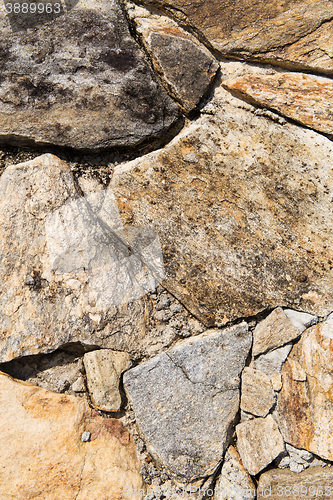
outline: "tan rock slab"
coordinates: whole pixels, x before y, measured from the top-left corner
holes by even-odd
[[[116,168],[110,186],[116,197],[123,222],[139,225],[151,224],[157,230],[162,248],[166,274],[163,285],[174,295],[199,319],[207,325],[224,324],[230,320],[255,314],[268,307],[284,306],[323,316],[329,314],[333,308],[333,267],[333,249],[328,245],[333,229],[330,192],[333,188],[333,174],[332,170],[333,146],[331,141],[319,134],[288,123],[282,125],[265,116],[256,116],[251,106],[233,97],[224,89],[218,86],[213,100],[202,111],[200,118],[192,123],[164,148]]]
[[[333,379],[333,315],[330,315],[324,323],[313,326],[303,333],[301,339],[293,348],[282,369],[283,386],[277,398],[276,408],[273,415],[277,422],[285,441],[296,447],[309,451],[322,458],[333,461],[333,399],[332,395]]]
[[[214,496],[214,500],[254,500],[256,496],[256,488],[251,478],[243,465],[239,455],[233,446],[229,446],[226,452],[223,465],[219,476],[215,485]]]
[[[333,72],[331,38],[332,28],[330,22],[333,18],[333,7],[331,2],[327,0],[259,0],[227,0],[222,3],[218,0],[199,0],[195,3],[191,0],[139,0],[139,3],[163,5],[181,23],[185,24],[215,49],[219,50],[223,55],[247,59],[266,61],[278,64],[285,63],[288,67],[316,69],[318,71]],[[305,50],[308,43],[308,52]]]
[[[273,375],[270,380],[271,380],[271,383],[274,390],[275,391],[277,392],[281,390],[282,386],[282,377],[280,373],[277,373]]]
[[[128,354],[121,352],[113,351],[109,349],[100,349],[85,354],[83,359],[87,380],[87,384],[92,403],[95,407],[101,410],[115,412],[121,410],[121,397],[119,385],[121,374],[130,367],[132,363]]]
[[[245,367],[242,373],[241,398],[241,408],[242,410],[257,416],[265,417],[271,409],[275,401],[274,393],[270,379],[266,374],[250,367]]]
[[[225,81],[223,85],[227,89],[233,92],[238,96],[245,99],[254,104],[271,109],[308,127],[327,134],[333,134],[333,116],[331,111],[332,107],[333,93],[333,83],[331,79],[298,73],[278,73],[273,75],[246,75],[242,77]]]
[[[284,441],[277,425],[272,416],[268,415],[267,417],[248,420],[236,426],[237,444],[237,448],[244,466],[251,475],[255,475],[268,465],[280,454],[285,451]]]
[[[254,340],[252,353],[254,357],[271,350],[280,347],[301,335],[300,332],[291,322],[280,307],[276,309],[256,326],[253,336]]]
[[[291,500],[297,500],[301,498],[305,500],[310,500],[315,499],[322,500],[331,498],[333,493],[333,475],[331,470],[318,466],[307,469],[300,473],[296,473],[285,469],[274,469],[267,471],[260,475],[257,491],[257,499],[262,500],[268,498],[275,500],[283,498],[287,498]]]
[[[89,408],[86,402],[73,396],[56,394],[26,383],[19,382],[1,372],[0,377],[0,440],[1,444],[0,463],[0,484],[1,498],[18,498],[26,500],[99,500],[103,499],[118,500],[124,497],[125,488],[133,489],[132,499],[140,500],[140,490],[143,486],[135,446],[127,431],[117,419],[105,419]],[[83,433],[87,433],[89,441],[83,442]]]

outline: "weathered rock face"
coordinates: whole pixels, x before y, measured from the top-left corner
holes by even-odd
[[[125,428],[116,419],[104,419],[90,409],[86,403],[72,396],[55,394],[32,385],[19,382],[1,373],[0,396],[0,417],[2,424],[0,428],[1,451],[0,458],[0,486],[2,498],[20,498],[28,500],[94,500],[105,498],[113,500],[126,497],[124,492],[128,489],[134,492],[130,499],[140,500],[140,489],[144,487],[139,472],[139,465],[134,444]],[[88,442],[83,442],[83,433],[87,433]]]
[[[110,185],[116,197],[123,221],[141,225],[154,224],[160,238],[166,270],[166,277],[163,283],[193,314],[208,325],[224,323],[237,318],[255,314],[267,307],[286,306],[322,315],[330,313],[333,305],[332,276],[332,250],[328,245],[333,226],[330,192],[333,186],[331,164],[333,156],[332,143],[323,136],[290,124],[282,125],[255,115],[248,109],[240,109],[244,104],[221,88],[216,89],[215,99],[206,107],[203,115],[182,132],[167,147],[117,168]]]
[[[224,55],[240,58],[259,60],[282,64],[297,68],[307,68],[329,73],[333,72],[333,65],[332,60],[333,52],[329,41],[332,28],[330,23],[323,24],[333,19],[333,8],[331,3],[326,0],[315,1],[311,0],[259,0],[227,0],[222,3],[218,0],[201,1],[183,0],[141,0],[137,3],[157,5],[162,6],[181,22],[189,26],[200,35],[212,46]],[[307,43],[309,44],[308,53],[305,49]]]
[[[311,128],[327,134],[333,134],[333,116],[331,110],[331,106],[333,98],[333,83],[331,79],[309,75],[293,73],[278,73],[273,75],[251,75],[245,76],[224,82],[224,87],[240,97],[245,99],[254,104],[271,109],[296,121]]]
[[[180,104],[186,113],[195,108],[211,83],[219,67],[218,62],[206,48],[199,43],[197,39],[182,29],[172,20],[163,16],[152,16],[149,11],[142,8],[128,10],[136,25],[136,29],[151,57],[155,71],[159,74],[170,93]]]
[[[302,334],[300,341],[294,346],[288,358],[283,365],[282,374],[283,385],[277,399],[276,409],[273,414],[278,424],[285,441],[298,448],[302,448],[328,460],[333,460],[332,417],[333,413],[332,394],[333,377],[332,368],[333,364],[332,353],[333,315],[330,315],[324,323],[312,327]]]
[[[264,373],[249,367],[247,367],[243,370],[242,377],[242,383],[241,408],[242,410],[257,416],[265,417],[271,409],[275,401],[274,392],[269,377]]]
[[[127,24],[117,1],[93,0],[87,3],[81,0],[70,11],[52,15],[48,22],[37,24],[33,29],[26,29],[27,18],[23,13],[16,15],[14,25],[10,24],[10,19],[2,9],[0,13],[1,39],[0,122],[0,140],[20,144],[52,144],[81,149],[95,149],[113,146],[126,146],[138,144],[143,140],[164,133],[177,119],[179,114],[177,105],[171,100],[153,75],[143,54],[136,42],[131,38]]]
[[[269,498],[273,500],[277,500],[281,498],[287,498],[295,500],[301,497],[306,500],[331,498],[333,488],[333,476],[331,470],[320,467],[314,467],[304,471],[299,474],[284,470],[274,469],[263,473],[260,477],[257,492],[257,496],[258,500],[262,500],[265,498]]]
[[[230,446],[227,451],[224,458],[224,463],[221,470],[221,473],[216,483],[215,489],[214,500],[254,500],[256,495],[256,489],[251,478],[245,469],[240,459],[239,455],[233,446]]]
[[[240,373],[244,365],[251,343],[251,337],[245,322],[237,326],[224,330],[210,330],[194,338],[181,341],[171,349],[124,373],[124,387],[133,406],[140,429],[146,441],[149,452],[158,460],[168,467],[173,475],[182,482],[190,481],[211,474],[219,463],[228,443],[230,429],[239,407],[239,397]]]

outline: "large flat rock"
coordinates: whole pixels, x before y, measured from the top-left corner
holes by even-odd
[[[148,451],[160,462],[169,469],[172,475],[182,482],[191,481],[209,475],[216,469],[230,440],[230,432],[239,407],[239,397],[240,375],[251,345],[251,336],[245,322],[224,330],[210,330],[198,336],[181,341],[171,349],[127,371],[124,375],[124,388],[133,407],[139,427],[146,441]]]
[[[123,222],[139,225],[152,224],[158,232],[163,252],[166,274],[163,284],[195,315],[208,325],[224,323],[237,318],[250,316],[268,307],[284,306],[324,316],[333,310],[333,253],[329,243],[333,229],[332,203],[333,175],[332,170],[333,146],[331,141],[319,134],[288,123],[279,124],[277,115],[266,117],[255,115],[256,110],[219,87],[212,102],[203,109],[201,117],[186,128],[165,148],[116,168],[110,185],[116,197]]]
[[[105,419],[90,409],[87,403],[73,396],[56,394],[27,383],[19,382],[0,372],[0,440],[1,444],[0,465],[0,487],[2,499],[17,498],[28,500],[93,500],[126,498],[125,491],[132,491],[131,499],[140,500],[140,489],[144,487],[139,471],[140,467],[135,446],[127,431],[120,422],[114,419]],[[82,441],[84,432],[90,439],[86,442]]]
[[[51,144],[81,149],[95,149],[116,146],[130,146],[165,132],[178,118],[178,107],[166,93],[151,72],[149,65],[138,45],[131,36],[123,13],[115,0],[93,0],[88,3],[83,0],[79,0],[72,9],[40,18],[37,14],[28,16],[23,13],[8,16],[3,5],[0,11],[1,42],[0,46],[1,62],[0,95],[0,141],[18,144]]]
[[[163,7],[180,21],[190,27],[212,46],[224,55],[240,58],[267,61],[297,68],[301,67],[329,73],[333,73],[333,54],[330,39],[332,31],[332,25],[326,21],[333,20],[333,4],[328,0],[227,0],[223,1],[217,0],[198,0],[194,2],[190,0],[139,0],[139,3],[158,5]]]

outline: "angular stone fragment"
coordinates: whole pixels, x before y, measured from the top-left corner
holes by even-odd
[[[107,349],[100,349],[85,354],[83,360],[87,378],[87,385],[93,405],[97,408],[104,411],[111,411],[115,412],[121,410],[121,396],[119,387],[120,377],[123,372],[131,366],[131,361],[128,354]]]
[[[148,300],[139,297],[156,288],[158,267],[164,263],[159,257],[154,261],[155,243],[150,230],[135,242],[130,257],[120,218],[113,197],[103,192],[104,207],[98,218],[94,214],[88,200],[81,197],[69,168],[55,156],[47,154],[25,163],[8,167],[0,179],[0,343],[0,362],[9,361],[14,358],[34,354],[51,352],[60,346],[75,342],[88,345],[140,352],[146,345],[153,342],[165,345],[165,332],[155,329],[151,336],[147,334],[150,305]],[[145,251],[154,250],[147,254],[149,269],[143,264]],[[167,340],[167,345],[175,338],[173,332]]]
[[[1,61],[0,98],[0,140],[17,144],[51,144],[81,149],[93,149],[134,145],[149,137],[156,136],[166,131],[179,117],[178,108],[153,76],[148,63],[138,45],[131,37],[126,20],[116,0],[92,0],[88,3],[81,0],[71,10],[65,11],[63,2],[55,5],[61,5],[61,15],[51,15],[47,22],[42,22],[38,15],[28,17],[22,13],[16,15],[14,20],[2,9],[0,13],[1,39],[0,47]],[[35,23],[29,30],[29,22]]]
[[[310,314],[290,309],[286,309],[285,308],[284,313],[289,319],[292,323],[301,333],[309,327],[316,323],[317,323],[318,319],[317,317]]]
[[[284,362],[287,358],[293,346],[293,343],[289,343],[284,346],[273,350],[259,356],[251,362],[250,367],[261,371],[270,377],[271,377],[277,374],[281,374],[282,366]]]
[[[125,497],[125,489],[134,490],[131,499],[141,500],[140,491],[144,487],[139,471],[140,465],[136,455],[135,446],[127,431],[117,419],[105,419],[90,409],[86,402],[73,396],[56,394],[30,384],[19,382],[1,372],[0,377],[0,440],[1,444],[0,463],[0,482],[1,498],[17,498],[29,500],[99,500],[103,498],[114,500]],[[90,441],[84,442],[80,439],[85,432],[90,434]]]
[[[267,471],[260,475],[257,491],[257,499],[262,500],[268,498],[272,500],[279,500],[282,498],[287,498],[291,500],[297,500],[301,498],[305,500],[311,500],[315,499],[322,500],[331,498],[333,491],[333,475],[331,470],[318,467],[312,467],[298,474],[288,470],[274,469]]]
[[[298,337],[300,335],[300,331],[296,329],[280,307],[274,310],[271,314],[257,325],[254,331],[253,340],[253,348],[252,353],[254,357],[283,345]]]
[[[327,134],[333,134],[333,117],[331,112],[333,96],[333,83],[331,79],[316,76],[297,73],[279,73],[272,75],[246,75],[232,80],[228,80],[223,83],[224,87],[234,93],[238,96],[254,104],[271,109],[308,127]]]
[[[281,390],[282,386],[282,378],[281,373],[277,373],[273,375],[270,380],[271,380],[271,383],[274,390],[275,391],[277,392]]]
[[[242,375],[241,396],[241,409],[254,415],[264,417],[268,414],[274,403],[275,399],[274,392],[269,377],[264,373],[249,367],[246,367],[243,371]]]
[[[333,174],[332,170],[333,144],[326,137],[288,123],[281,125],[266,117],[254,115],[249,108],[220,87],[215,90],[215,97],[202,111],[201,117],[186,128],[168,145],[164,148],[116,168],[110,186],[114,191],[124,223],[141,225],[154,224],[161,242],[167,276],[162,284],[187,308],[206,325],[221,324],[240,317],[248,317],[268,307],[286,306],[322,316],[329,314],[333,307],[333,270],[330,264],[333,260],[333,249],[328,245],[333,229],[330,192],[333,188]]]
[[[192,0],[139,0],[138,3],[158,5],[164,6],[180,23],[185,24],[208,43],[224,55],[253,60],[265,61],[293,68],[306,68],[329,73],[333,73],[332,52],[332,24],[327,22],[333,20],[333,6],[329,0],[227,0],[222,3],[218,0],[199,0],[194,3]]]
[[[333,315],[330,315],[325,322],[312,327],[302,334],[300,341],[295,345],[283,366],[282,373],[283,386],[277,398],[276,408],[273,415],[277,422],[285,441],[298,448],[304,449],[328,460],[333,460],[333,407],[332,398],[333,376]]]
[[[149,53],[155,70],[160,76],[171,96],[175,98],[186,112],[192,111],[197,105],[209,87],[219,67],[217,60],[211,54],[196,38],[180,28],[175,22],[164,16],[152,16],[148,11],[141,8],[137,14],[135,9],[130,14],[136,25],[136,29],[142,40],[145,47]]]
[[[249,420],[239,424],[236,426],[237,442],[237,447],[244,466],[251,475],[256,475],[276,458],[279,454],[283,453],[285,449],[284,442],[278,427],[270,414],[264,418],[261,417]]]
[[[131,369],[124,374],[124,387],[135,412],[138,425],[145,439],[149,453],[169,468],[172,475],[182,482],[186,482],[209,475],[215,470],[229,442],[229,434],[239,407],[239,397],[240,373],[244,366],[251,343],[251,335],[248,331],[246,323],[223,330],[209,330],[199,336],[181,341],[171,349]]]
[[[237,452],[233,446],[230,446],[225,454],[224,461],[221,471],[221,473],[216,483],[215,488],[214,500],[254,500],[256,496],[256,489],[254,484],[244,467]]]

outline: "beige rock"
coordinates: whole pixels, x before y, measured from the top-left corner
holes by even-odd
[[[141,498],[140,491],[143,487],[142,479],[139,473],[139,465],[134,444],[128,433],[119,420],[102,418],[83,401],[73,396],[56,394],[26,383],[19,382],[6,375],[0,373],[0,396],[0,440],[1,444],[0,463],[0,482],[1,498],[18,498],[26,500],[97,500],[105,499],[118,500],[125,497],[125,489],[133,490],[132,500]],[[89,442],[82,442],[84,432],[88,433]]]
[[[87,378],[87,385],[93,405],[100,410],[117,412],[121,409],[121,396],[119,387],[120,377],[122,373],[130,367],[132,363],[128,354],[107,349],[100,349],[85,354],[83,360]]]
[[[166,275],[163,285],[174,295],[199,319],[207,325],[222,324],[234,319],[255,314],[267,307],[286,306],[321,315],[330,314],[333,304],[332,271],[329,261],[333,259],[333,251],[327,244],[333,229],[330,191],[333,187],[333,175],[332,171],[333,145],[326,137],[290,124],[281,125],[268,118],[254,115],[250,106],[234,98],[220,86],[215,92],[215,98],[202,111],[202,116],[186,128],[164,148],[116,168],[109,187],[114,191],[124,223],[130,222],[140,225],[153,224],[158,233],[163,251]]]
[[[214,500],[253,500],[256,495],[256,488],[251,478],[245,469],[239,455],[233,446],[229,446],[224,458],[224,462],[221,471],[220,475],[216,482],[214,496]]]
[[[264,418],[261,417],[249,420],[239,424],[236,426],[237,442],[237,447],[244,466],[251,475],[256,475],[269,464],[281,453],[285,450],[284,442],[278,427],[270,414]]]
[[[331,112],[331,106],[333,98],[333,83],[331,79],[298,73],[279,73],[272,75],[248,75],[224,82],[224,87],[234,93],[238,96],[245,99],[254,104],[271,109],[296,121],[311,128],[327,134],[333,134],[333,118]]]
[[[280,373],[277,373],[273,375],[270,380],[271,380],[271,383],[274,390],[275,391],[277,392],[281,390],[282,386],[282,377]]]
[[[199,0],[195,3],[191,0],[140,0],[139,3],[163,5],[180,23],[185,24],[197,33],[199,37],[218,50],[224,55],[240,58],[264,61],[293,68],[306,68],[329,73],[333,71],[332,57],[333,53],[331,41],[332,31],[331,23],[327,22],[333,20],[333,7],[331,2],[326,0],[227,0],[222,3],[218,0]]]
[[[325,322],[312,327],[303,333],[299,342],[295,345],[283,366],[282,373],[283,386],[277,398],[276,408],[273,414],[278,424],[285,441],[298,448],[304,449],[328,460],[333,460],[333,401],[332,397],[333,377],[333,315],[330,315]]]
[[[245,367],[242,373],[241,398],[241,408],[242,410],[257,416],[265,417],[269,412],[275,401],[274,392],[269,377],[264,373],[249,367]]]
[[[333,490],[333,475],[331,471],[318,466],[307,469],[300,473],[295,473],[284,469],[273,469],[265,472],[260,476],[257,491],[257,499],[262,500],[266,498],[273,500],[277,500],[283,498],[287,498],[291,500],[297,500],[301,498],[305,500],[311,500],[315,498],[319,500],[331,498]]]
[[[300,334],[299,330],[295,328],[291,322],[280,307],[274,310],[270,315],[258,324],[254,331],[253,338],[253,348],[252,353],[254,357],[260,354],[282,346],[292,340],[298,337]]]

